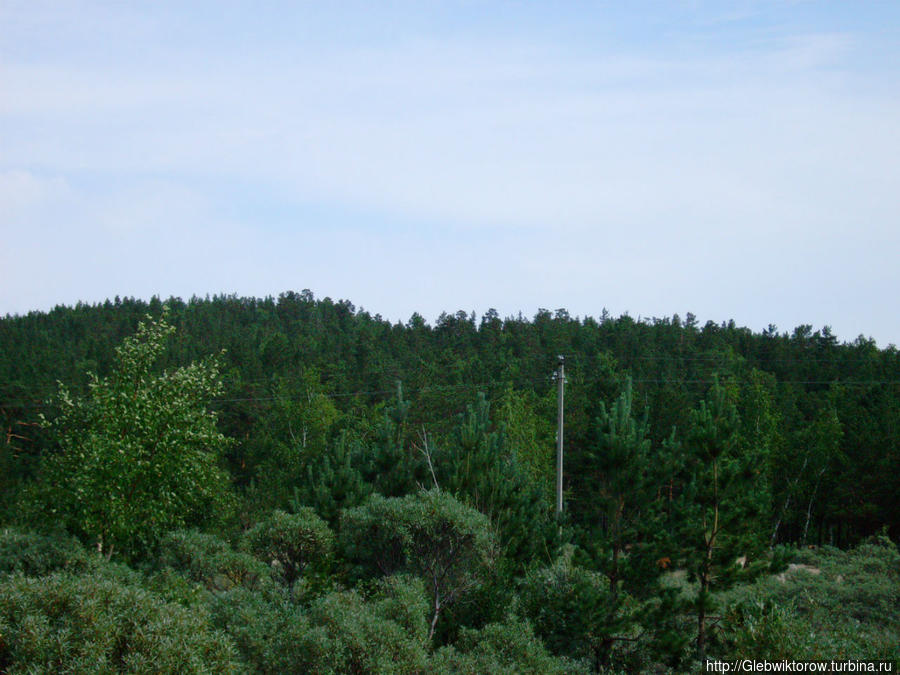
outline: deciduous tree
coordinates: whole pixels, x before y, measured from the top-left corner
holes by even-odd
[[[228,481],[216,461],[227,440],[216,428],[216,415],[207,409],[207,402],[221,391],[218,365],[215,358],[159,373],[153,369],[175,329],[163,317],[139,323],[137,332],[116,348],[114,373],[102,379],[91,373],[87,397],[72,396],[62,384],[58,392],[59,416],[44,422],[54,431],[59,446],[44,462],[41,488],[51,516],[61,520],[68,529],[94,542],[98,550],[109,558],[116,549],[131,552],[151,546],[164,532],[206,519],[223,500]]]

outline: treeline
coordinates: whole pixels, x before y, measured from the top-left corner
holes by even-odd
[[[171,671],[330,672],[683,672],[701,667],[706,658],[900,658],[900,555],[891,540],[899,535],[900,453],[897,449],[899,364],[896,348],[879,349],[869,339],[841,345],[827,329],[755,334],[732,323],[697,325],[695,319],[572,318],[564,310],[538,313],[533,319],[443,314],[433,327],[416,314],[404,326],[306,292],[261,300],[232,297],[144,302],[127,299],[0,320],[0,410],[4,427],[0,548],[0,669],[22,672],[66,658],[98,668],[141,672],[141,660],[171,663]],[[554,515],[557,358],[566,360],[565,514]],[[171,641],[187,630],[191,644]]]
[[[731,323],[698,325],[692,315],[637,321],[627,316],[578,319],[561,310],[503,319],[491,310],[479,319],[463,312],[442,315],[433,327],[416,314],[404,325],[393,324],[343,301],[316,300],[308,291],[263,299],[231,297],[166,301],[177,332],[162,367],[184,364],[223,351],[224,392],[212,405],[220,413],[222,431],[238,441],[228,452],[228,469],[240,487],[272,479],[272,458],[279,444],[323,445],[342,431],[367,425],[393,400],[399,380],[409,405],[404,427],[413,439],[422,427],[431,435],[451,432],[455,419],[482,391],[492,404],[495,422],[504,422],[522,460],[552,488],[556,355],[566,355],[566,405],[567,499],[575,517],[591,518],[579,481],[596,440],[597,412],[621,393],[626,376],[632,378],[636,411],[647,411],[648,435],[655,445],[688,428],[690,411],[704,398],[716,379],[733,392],[739,418],[766,434],[763,466],[770,494],[768,521],[773,542],[811,542],[848,546],[888,526],[891,536],[900,536],[900,396],[900,355],[893,346],[883,350],[865,338],[841,345],[827,328],[815,331],[808,325],[781,334],[773,327],[759,334]],[[60,380],[77,392],[85,391],[87,372],[109,373],[115,347],[147,313],[159,315],[163,302],[118,299],[99,305],[80,305],[0,320],[0,412],[6,436],[3,460],[4,495],[12,485],[31,476],[45,442],[36,422]]]

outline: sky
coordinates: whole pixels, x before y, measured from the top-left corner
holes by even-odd
[[[783,1],[670,2],[438,2],[57,2],[0,0],[0,316],[127,295],[142,298],[232,293],[260,297],[307,289],[404,323],[416,311],[432,322],[445,310],[531,316],[540,308],[566,308],[573,317],[628,313],[635,318],[695,314],[701,322],[730,320],[754,330],[829,326],[843,342],[870,336],[882,347],[900,341],[900,3]]]

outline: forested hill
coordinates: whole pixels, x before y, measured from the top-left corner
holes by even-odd
[[[85,392],[88,371],[104,376],[111,370],[115,346],[148,314],[158,318],[167,304],[170,322],[178,329],[162,362],[169,368],[223,352],[224,391],[210,406],[220,413],[220,430],[237,441],[227,449],[226,465],[239,492],[251,490],[255,499],[280,505],[300,470],[283,459],[285,445],[326,446],[341,437],[365,439],[383,413],[401,410],[408,448],[422,432],[438,439],[453,433],[460,415],[483,393],[490,404],[491,425],[504,427],[509,444],[549,497],[553,482],[557,355],[566,356],[566,502],[572,520],[593,521],[590,479],[596,472],[597,417],[621,394],[630,375],[636,411],[647,411],[648,433],[654,448],[688,433],[692,412],[718,381],[736,407],[742,438],[766,482],[765,514],[758,522],[765,539],[775,542],[818,542],[847,546],[886,527],[895,539],[900,533],[900,356],[895,348],[881,349],[865,338],[841,345],[829,330],[800,326],[788,334],[772,328],[759,334],[729,323],[698,325],[693,316],[635,321],[631,316],[577,319],[564,310],[540,311],[532,318],[501,318],[492,310],[479,319],[464,312],[442,315],[433,327],[416,314],[403,326],[358,310],[348,301],[317,300],[306,291],[262,299],[222,296],[209,299],[119,300],[98,305],[81,305],[0,320],[0,410],[4,432],[1,480],[6,509],[16,488],[32,478],[48,440],[37,423],[40,412],[53,414],[51,399],[60,380],[76,393]],[[402,398],[397,400],[397,383],[402,381]]]

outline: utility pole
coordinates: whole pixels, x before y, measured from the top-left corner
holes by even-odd
[[[557,517],[561,517],[563,510],[563,442],[564,420],[564,385],[565,381],[564,368],[564,356],[559,354],[558,359],[557,381],[558,387],[558,420],[557,443],[556,472],[556,511]]]

